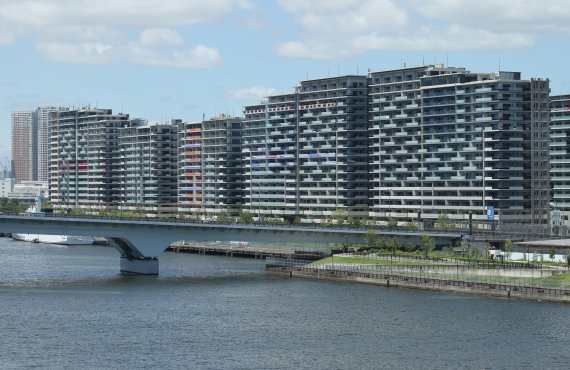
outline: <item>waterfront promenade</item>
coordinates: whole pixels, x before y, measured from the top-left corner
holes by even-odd
[[[304,265],[290,264],[283,260],[268,260],[267,273],[315,279],[325,279],[349,281],[382,285],[389,287],[401,287],[455,292],[503,297],[570,303],[570,270],[562,263],[546,263],[542,261],[503,261],[457,257],[427,257],[410,255],[406,256],[389,256],[372,253],[365,255],[354,253],[343,253]]]

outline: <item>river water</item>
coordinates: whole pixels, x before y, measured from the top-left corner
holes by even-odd
[[[464,369],[565,369],[570,367],[570,305],[520,301],[445,293],[382,287],[361,284],[305,280],[265,276],[263,261],[224,257],[166,253],[160,257],[161,276],[119,276],[119,254],[113,248],[88,246],[61,247],[26,243],[0,237],[0,368],[13,369],[34,367],[54,369],[135,369],[149,368],[172,369]]]

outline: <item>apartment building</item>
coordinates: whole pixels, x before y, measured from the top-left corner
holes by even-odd
[[[48,107],[39,107],[35,110],[31,111],[12,112],[11,117],[11,126],[12,154],[15,172],[14,177],[19,180],[24,181],[48,181],[48,166],[49,156],[48,145],[49,147],[48,121],[49,113],[60,110],[65,110],[67,108],[46,106]]]
[[[171,217],[176,215],[178,211],[177,196],[177,141],[178,127],[182,120],[172,120],[166,124],[149,123],[145,120],[134,119],[118,130],[119,140],[120,158],[116,159],[121,165],[119,170],[121,180],[119,209],[123,211],[135,211],[150,217]]]
[[[179,210],[181,214],[188,215],[202,214],[202,122],[182,122],[180,126],[178,141],[178,194]]]
[[[233,216],[239,212],[242,201],[243,178],[241,144],[241,118],[223,116],[203,121],[201,126],[202,138],[202,211],[208,218],[223,213]]]
[[[449,68],[439,64],[420,67],[370,73],[369,110],[371,217],[379,219],[393,218],[401,221],[434,220],[441,214],[457,220],[467,219],[471,213],[474,220],[499,219],[507,222],[548,223],[549,162],[548,151],[549,129],[549,81],[540,79],[522,80],[519,72],[471,73],[463,68]]]
[[[49,191],[52,204],[55,210],[61,212],[73,209],[80,209],[86,212],[96,213],[101,209],[118,209],[121,199],[121,184],[122,166],[120,159],[119,131],[122,127],[130,125],[129,114],[113,114],[111,109],[93,109],[87,108],[53,112],[49,117],[50,141]]]
[[[552,205],[555,210],[560,212],[562,220],[568,221],[570,217],[570,118],[570,95],[557,95],[551,97],[550,156],[551,167],[550,171],[552,186]]]
[[[45,107],[38,107],[35,111],[35,118],[37,121],[37,151],[35,155],[37,158],[37,170],[36,180],[47,182],[49,175],[49,114],[52,112],[69,110],[68,108],[62,107],[47,106]]]
[[[179,136],[180,147],[179,192],[180,209],[182,213],[196,215],[209,219],[221,215],[238,215],[242,200],[243,177],[242,168],[241,137],[241,118],[222,115],[221,116],[198,122],[184,123]]]
[[[338,208],[346,209],[351,217],[366,217],[368,213],[368,170],[367,127],[368,119],[367,76],[343,76],[303,81],[296,87],[294,93],[269,96],[265,102],[245,107],[245,115],[242,133],[244,172],[244,207],[258,218],[277,218],[291,220],[298,218],[305,222],[327,222]]]

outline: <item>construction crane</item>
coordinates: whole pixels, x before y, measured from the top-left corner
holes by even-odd
[[[5,155],[4,157],[6,161],[7,165],[6,165],[0,161],[0,165],[2,166],[4,177],[6,179],[10,173],[11,176],[11,162]]]

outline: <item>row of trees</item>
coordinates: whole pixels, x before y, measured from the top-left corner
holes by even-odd
[[[24,201],[15,199],[5,198],[0,198],[0,212],[13,213],[21,213],[26,211],[29,207],[30,206],[29,202]]]
[[[394,256],[398,250],[409,252],[419,251],[427,258],[430,253],[434,251],[436,246],[435,239],[427,235],[422,235],[419,245],[410,243],[408,244],[401,244],[396,237],[386,239],[379,235],[376,229],[371,228],[367,232],[365,236],[366,245],[364,249],[389,250]]]
[[[338,208],[333,213],[329,221],[333,224],[357,227],[370,226],[377,226],[377,220],[349,217],[348,212],[345,208]],[[458,226],[445,214],[439,214],[437,219],[432,222],[426,224],[426,229],[443,230],[453,230]],[[390,218],[383,220],[383,225],[389,229],[401,228],[408,230],[418,230],[418,222],[407,222],[403,223],[391,217]]]

